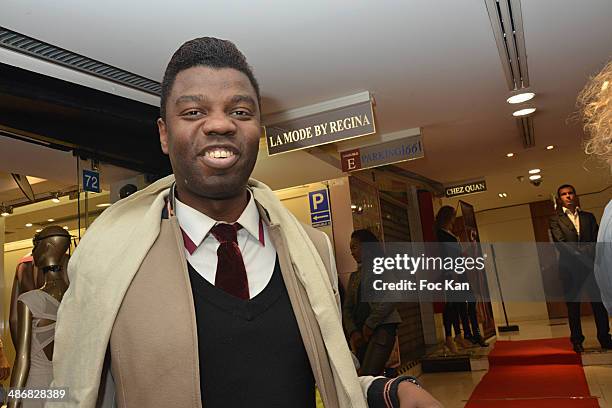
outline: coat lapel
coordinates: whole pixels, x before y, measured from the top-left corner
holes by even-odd
[[[587,236],[587,224],[589,221],[588,217],[581,211],[579,211],[579,222],[580,232],[579,237],[580,241],[589,241],[594,238]]]
[[[319,326],[312,310],[305,290],[299,282],[295,274],[289,252],[283,238],[280,226],[271,224],[264,209],[258,205],[262,217],[268,226],[269,236],[276,249],[284,282],[288,293],[293,310],[317,385],[325,407],[334,408],[340,407],[335,387],[333,373]]]
[[[126,293],[114,323],[111,339],[111,353],[112,369],[117,388],[117,400],[119,407],[165,407],[169,406],[201,408],[198,344],[194,303],[183,248],[183,244],[176,218],[161,220],[161,228],[158,238],[148,252]],[[164,387],[173,391],[163,394],[158,390],[160,377],[164,379]]]

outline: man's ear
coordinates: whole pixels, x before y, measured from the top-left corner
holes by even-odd
[[[164,154],[168,155],[169,154],[168,145],[168,136],[167,127],[163,119],[158,117],[157,122],[160,140],[161,148]]]

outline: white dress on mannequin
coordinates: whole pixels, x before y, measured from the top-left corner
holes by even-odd
[[[53,378],[53,367],[52,362],[47,357],[44,351],[45,347],[54,341],[55,327],[59,302],[49,294],[41,290],[32,290],[21,295],[18,300],[28,306],[32,315],[32,335],[30,351],[30,367],[26,384],[26,388],[48,388]],[[22,402],[22,408],[44,408],[45,400],[24,399]],[[41,319],[53,320],[53,323],[43,326],[38,326]]]

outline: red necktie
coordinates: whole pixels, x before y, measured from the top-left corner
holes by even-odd
[[[220,244],[217,250],[218,260],[215,279],[215,286],[222,289],[228,293],[239,298],[248,300],[250,298],[249,293],[246,271],[241,252],[237,242],[237,231],[242,227],[238,224],[226,224],[222,223],[214,226],[210,231]]]

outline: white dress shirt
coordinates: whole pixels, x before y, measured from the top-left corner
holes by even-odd
[[[273,273],[276,259],[276,251],[269,237],[268,228],[260,219],[260,215],[252,195],[249,193],[249,201],[245,209],[236,222],[243,227],[237,231],[237,241],[244,261],[248,282],[250,299],[256,296],[268,285]],[[196,247],[192,254],[185,248],[185,253],[187,260],[200,275],[214,286],[217,266],[217,249],[220,244],[213,235],[208,232],[219,222],[181,202],[176,198],[175,203],[175,213],[182,231],[192,240]]]
[[[579,207],[576,207],[575,211],[573,214],[572,211],[565,207],[563,207],[563,212],[567,215],[574,225],[576,229],[578,236],[580,236],[580,232]]]

